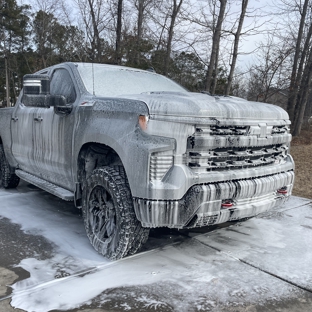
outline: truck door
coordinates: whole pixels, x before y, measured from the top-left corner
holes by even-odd
[[[15,107],[12,117],[11,125],[12,135],[12,152],[19,165],[19,168],[27,172],[32,173],[36,170],[36,161],[34,151],[34,139],[33,135],[34,125],[34,117],[38,108],[24,106],[22,102],[22,96],[19,96],[18,100]]]
[[[22,97],[19,98],[14,111],[11,124],[12,130],[12,151],[18,163],[20,169],[27,172],[68,189],[74,190],[72,178],[72,136],[75,122],[74,113],[76,97],[77,92],[68,69],[60,68],[54,71],[52,76],[50,88],[51,94],[60,95],[64,95],[69,105],[72,104],[72,110],[59,111],[53,107],[47,108],[27,107],[23,105]]]
[[[72,159],[72,139],[75,123],[75,103],[77,99],[77,91],[70,73],[66,68],[57,68],[52,74],[50,86],[50,93],[53,95],[64,95],[67,103],[71,108],[63,110],[59,110],[53,107],[47,108],[40,108],[34,112],[34,124],[33,129],[34,143],[34,149],[36,160],[36,171],[46,180],[70,190],[74,190],[74,185],[72,177],[72,170],[73,166]]]

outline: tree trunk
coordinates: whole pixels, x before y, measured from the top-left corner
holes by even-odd
[[[171,18],[170,26],[168,32],[168,37],[166,53],[164,65],[164,70],[163,74],[167,76],[168,76],[169,67],[171,52],[174,29],[176,18],[180,10],[183,0],[180,0],[178,5],[177,3],[177,0],[173,0],[173,7],[172,11]]]
[[[123,0],[118,0],[117,15],[117,24],[116,35],[116,39],[115,60],[116,64],[120,65],[121,63],[121,39],[122,21],[122,10]]]
[[[238,48],[240,36],[245,16],[248,3],[248,0],[242,0],[242,7],[237,30],[235,34],[234,45],[232,56],[232,61],[228,78],[227,87],[226,85],[225,95],[228,96],[230,92],[234,73],[235,68],[238,54]]]
[[[289,115],[291,121],[294,122],[296,103],[298,91],[298,87],[300,83],[298,79],[297,72],[297,68],[301,50],[300,48],[302,39],[303,33],[306,17],[309,0],[305,0],[304,2],[303,9],[300,22],[296,44],[295,53],[292,70],[289,91],[289,96],[288,101],[287,108]]]
[[[10,104],[10,91],[9,76],[8,59],[6,55],[5,58],[5,67],[6,83],[6,106],[8,107],[12,106]]]
[[[215,65],[213,73],[213,79],[214,77],[211,89],[211,94],[215,94],[216,92],[217,83],[218,81],[217,82],[218,78],[217,80],[218,74],[218,68],[219,52],[219,46],[217,46],[217,50],[216,55]]]
[[[100,62],[101,49],[101,45],[98,27],[97,26],[97,22],[94,10],[92,1],[90,0],[88,0],[89,5],[90,9],[91,16],[93,29],[93,35],[94,33],[93,39],[91,43],[93,52],[93,60]]]
[[[309,58],[304,70],[297,101],[297,105],[296,109],[295,118],[293,129],[293,133],[291,133],[295,136],[299,136],[300,134],[303,121],[304,114],[307,102],[311,91],[310,92],[312,85],[312,49],[310,49]]]
[[[301,84],[303,74],[305,69],[304,69],[306,61],[306,58],[309,51],[311,38],[312,36],[312,24],[311,22],[309,29],[305,42],[303,49],[301,52],[301,56],[299,66],[297,71],[297,75],[296,80],[294,85],[295,91],[294,93],[296,97],[294,102],[293,123],[295,124],[297,116],[296,116],[298,109],[298,105],[300,105],[300,95],[298,94],[300,90],[300,82]],[[294,127],[292,127],[293,129],[294,131]]]
[[[140,49],[143,29],[143,23],[144,5],[144,0],[138,0],[138,12],[137,31],[137,43],[136,60],[135,59],[136,63],[138,66],[140,63]]]
[[[205,89],[206,91],[210,91],[211,87],[212,78],[215,65],[217,58],[217,54],[219,47],[221,35],[221,29],[224,17],[227,0],[219,0],[220,2],[220,8],[218,17],[216,27],[213,34],[213,38],[212,49],[210,57],[210,60],[207,73],[206,80]]]
[[[157,45],[156,50],[157,51],[159,50],[162,44],[163,36],[163,34],[165,30],[168,17],[169,17],[167,13],[166,16],[163,26],[162,24],[162,26],[161,31]]]
[[[309,29],[305,42],[303,49],[301,52],[301,57],[298,69],[297,79],[296,80],[297,84],[296,85],[296,89],[298,89],[298,86],[301,80],[301,79],[306,58],[306,57],[309,51],[311,38],[312,36],[312,22],[309,27]]]

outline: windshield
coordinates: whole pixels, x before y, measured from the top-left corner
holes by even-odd
[[[77,68],[79,73],[88,92],[89,92],[98,96],[113,97],[120,95],[138,94],[146,92],[187,92],[184,88],[171,80],[163,76],[147,71],[124,67],[111,65],[97,64],[78,64]]]

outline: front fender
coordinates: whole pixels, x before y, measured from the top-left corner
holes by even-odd
[[[74,134],[74,150],[73,154],[74,160],[73,176],[75,181],[78,181],[78,166],[77,159],[82,146],[88,143],[97,143],[105,145],[114,150],[120,158],[125,169],[133,196],[142,197],[147,194],[149,179],[148,175],[149,165],[150,153],[175,149],[175,139],[149,135],[142,131],[138,124],[139,115],[148,115],[148,110],[144,102],[120,99],[107,99],[109,100],[95,102],[93,106],[80,106],[78,113],[77,124],[76,130]]]

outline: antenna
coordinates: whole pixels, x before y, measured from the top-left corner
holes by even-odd
[[[93,95],[95,95],[94,80],[94,71],[93,60],[92,62],[92,77],[93,91]]]

